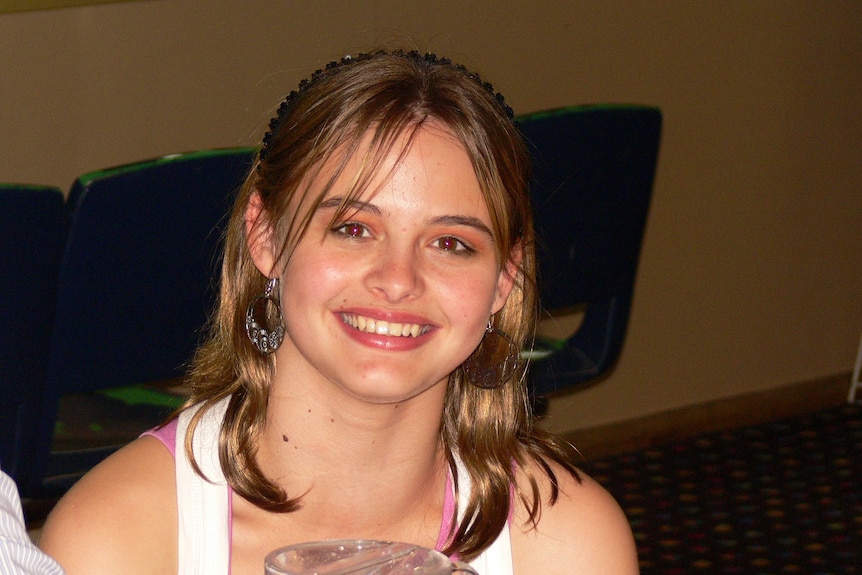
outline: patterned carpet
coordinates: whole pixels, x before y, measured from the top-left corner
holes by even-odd
[[[590,473],[616,496],[630,519],[638,546],[642,574],[734,573],[752,575],[797,573],[814,575],[862,573],[862,405],[843,405],[801,417],[747,428],[704,435],[687,441],[595,461],[586,466]]]

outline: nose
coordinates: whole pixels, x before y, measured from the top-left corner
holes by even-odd
[[[419,296],[424,288],[420,259],[411,247],[398,247],[391,245],[382,247],[367,276],[366,282],[368,287],[376,296],[381,297],[392,304],[413,299]]]

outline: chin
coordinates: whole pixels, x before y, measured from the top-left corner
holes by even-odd
[[[361,387],[355,386],[344,387],[345,391],[355,398],[372,404],[387,405],[403,403],[419,397],[428,395],[437,389],[444,389],[448,378],[435,383],[406,389],[402,386],[391,384],[392,379],[388,379],[387,383],[375,385],[370,381]]]

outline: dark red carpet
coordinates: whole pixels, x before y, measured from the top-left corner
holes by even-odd
[[[750,575],[798,573],[812,575],[862,573],[862,405],[844,405],[794,419],[701,436],[684,442],[592,461],[586,469],[612,492],[620,502],[631,521],[638,546],[642,574],[736,573]]]

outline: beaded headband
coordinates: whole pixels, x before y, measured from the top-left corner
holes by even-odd
[[[506,103],[503,95],[495,91],[491,84],[482,80],[478,74],[471,72],[459,64],[454,64],[447,58],[439,58],[434,54],[429,53],[423,54],[417,51],[406,52],[401,50],[392,52],[380,51],[369,53],[363,53],[356,56],[346,56],[339,61],[333,61],[327,64],[325,68],[316,70],[309,79],[302,80],[297,89],[290,92],[280,105],[274,118],[270,121],[267,132],[264,136],[259,155],[260,162],[264,161],[268,154],[270,144],[277,136],[287,118],[288,112],[296,98],[322,77],[332,70],[343,68],[352,64],[388,54],[419,62],[435,65],[448,66],[460,71],[490,94],[497,102],[508,119],[513,121],[514,115],[512,109]]]

